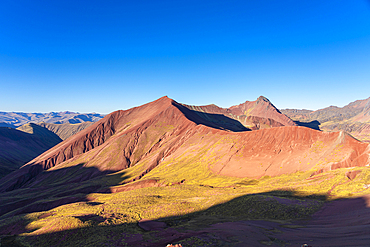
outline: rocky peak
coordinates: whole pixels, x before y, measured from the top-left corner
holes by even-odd
[[[262,102],[266,102],[271,104],[271,103],[266,97],[262,96],[260,96],[257,100],[256,102],[257,104]]]

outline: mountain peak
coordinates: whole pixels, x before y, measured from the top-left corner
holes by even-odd
[[[262,101],[269,103],[271,103],[266,97],[262,96],[261,96],[259,97],[258,98],[256,104],[257,102],[257,104],[261,102]]]

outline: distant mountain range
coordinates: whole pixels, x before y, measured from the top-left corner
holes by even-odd
[[[65,111],[67,112],[35,113],[28,113],[0,112],[0,177],[2,177],[18,168],[47,150],[80,131],[86,128],[104,117],[105,115],[93,113],[83,114]]]
[[[28,123],[39,123],[41,122],[59,124],[68,123],[73,124],[85,122],[94,122],[98,121],[104,117],[104,114],[92,113],[81,113],[65,111],[65,112],[36,113],[11,112],[0,112],[0,127],[11,127],[15,128]]]
[[[344,131],[362,141],[370,142],[370,98],[355,101],[343,107],[332,106],[314,111],[309,110],[289,109],[284,109],[280,111],[293,120],[299,125],[310,127],[312,128],[330,132],[337,131]]]

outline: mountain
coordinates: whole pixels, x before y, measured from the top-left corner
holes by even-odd
[[[255,246],[290,244],[297,245],[299,241],[310,239],[318,246],[325,246],[325,240],[331,242],[337,232],[343,232],[346,227],[354,226],[356,239],[368,239],[368,210],[364,205],[368,202],[370,145],[359,141],[344,132],[323,132],[300,126],[284,126],[247,131],[244,119],[250,116],[272,123],[293,124],[264,98],[225,109],[214,106],[195,107],[178,103],[166,96],[150,103],[123,111],[116,111],[53,147],[29,162],[18,170],[0,179],[0,236],[2,243],[35,246],[66,245],[96,246],[104,244],[110,246],[164,246],[169,243],[178,242],[187,246],[222,245],[241,246],[250,243]],[[336,221],[338,217],[333,215],[333,204],[341,217],[349,221]],[[324,225],[333,227],[317,237],[313,232],[321,232]],[[347,219],[355,212],[362,217]],[[331,204],[328,200],[343,198]],[[324,222],[320,222],[316,215],[320,215]],[[362,242],[352,240],[360,247]],[[270,113],[263,115],[263,109]],[[296,236],[306,236],[303,240]]]
[[[7,191],[26,186],[34,180],[45,170],[50,170],[79,165],[96,168],[101,172],[115,172],[145,163],[141,173],[145,174],[153,169],[166,159],[177,159],[185,152],[193,153],[188,159],[199,156],[208,157],[215,162],[209,162],[209,168],[217,174],[238,177],[259,178],[263,176],[275,176],[314,169],[318,172],[344,167],[361,166],[366,165],[368,155],[366,151],[368,145],[357,141],[342,132],[332,133],[324,133],[306,128],[293,126],[265,129],[257,131],[236,133],[223,131],[214,126],[217,122],[209,122],[212,128],[205,126],[208,122],[204,120],[202,124],[198,124],[199,113],[168,98],[164,97],[151,103],[124,111],[117,111],[110,114],[100,121],[80,132],[34,159],[24,166],[18,171],[9,175],[0,182],[0,191]],[[79,180],[90,179],[93,174]],[[202,112],[206,116],[210,113]]]
[[[280,111],[301,125],[312,127],[312,125],[316,125],[318,129],[325,131],[344,131],[352,135],[362,141],[370,142],[370,98],[363,100],[358,100],[347,105],[341,108],[340,107],[332,106],[315,111],[294,109],[284,109]]]
[[[94,113],[82,113],[84,114],[73,112],[66,111],[64,112],[37,113],[10,112],[0,112],[0,126],[8,127],[12,127],[16,128],[27,123],[41,123],[41,122],[58,124],[69,123],[73,124],[85,122],[89,121],[91,122],[95,122],[103,118],[106,115]]]
[[[239,105],[233,106],[229,108],[221,108],[215,105],[197,106],[188,105],[182,104],[187,108],[196,112],[198,116],[212,123],[213,122],[219,124],[224,123],[228,126],[234,126],[230,123],[227,125],[225,121],[232,119],[237,121],[242,125],[236,126],[235,125],[233,131],[249,129],[254,130],[273,127],[288,126],[296,126],[296,124],[290,119],[279,111],[267,98],[261,96],[255,101],[247,101]],[[223,119],[220,119],[221,115],[227,117]],[[229,128],[225,126],[225,130]]]
[[[93,124],[95,123],[93,122],[85,122],[73,124],[69,123],[58,124],[48,123],[40,122],[42,123],[37,123],[38,125],[47,129],[54,133],[58,136],[63,140],[67,139],[71,136],[88,127]]]
[[[0,127],[0,177],[2,177],[18,168],[39,155],[48,149],[54,146],[62,141],[58,136],[44,128],[41,127],[35,124],[27,124],[16,129],[4,127]]]
[[[89,126],[93,124],[93,122],[82,122],[84,123],[72,124],[68,123],[60,124],[40,123],[36,124],[32,123],[28,123],[15,129],[8,127],[1,127],[0,136],[0,146],[2,147],[0,151],[0,178],[8,174],[22,166],[26,163],[57,144]]]

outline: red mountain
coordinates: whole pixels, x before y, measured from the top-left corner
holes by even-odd
[[[213,161],[206,162],[213,173],[230,176],[256,178],[266,175],[273,176],[314,169],[316,173],[341,167],[364,166],[368,164],[370,150],[368,144],[362,143],[341,132],[335,133],[324,133],[304,127],[291,126],[258,130],[258,131],[235,132],[225,131],[225,127],[235,128],[240,126],[240,122],[215,112],[223,112],[222,108],[212,107],[204,107],[194,108],[180,104],[165,96],[157,100],[142,106],[123,111],[117,111],[110,114],[98,122],[68,139],[34,159],[17,171],[0,180],[0,191],[7,191],[30,186],[52,176],[59,176],[57,171],[63,168],[78,166],[97,168],[89,173],[77,173],[67,179],[71,181],[83,181],[105,173],[119,171],[139,164],[143,165],[141,175],[138,179],[166,160],[171,159],[175,160],[180,159],[186,153],[190,154],[186,159],[197,156],[203,157]],[[247,102],[239,106],[228,108],[233,117],[243,113],[248,109],[252,112],[261,112],[264,106],[268,113],[264,115],[289,122],[283,114],[279,119],[277,113],[265,99],[260,97],[256,102]],[[48,173],[42,171],[56,171],[57,173]]]
[[[182,104],[192,110],[196,112],[199,116],[204,118],[212,122],[220,122],[215,119],[213,114],[226,116],[227,117],[238,121],[245,127],[253,130],[273,127],[288,126],[297,126],[292,120],[278,110],[267,98],[261,96],[255,101],[247,101],[239,105],[233,106],[229,108],[221,108],[215,105],[197,106],[188,105]]]

